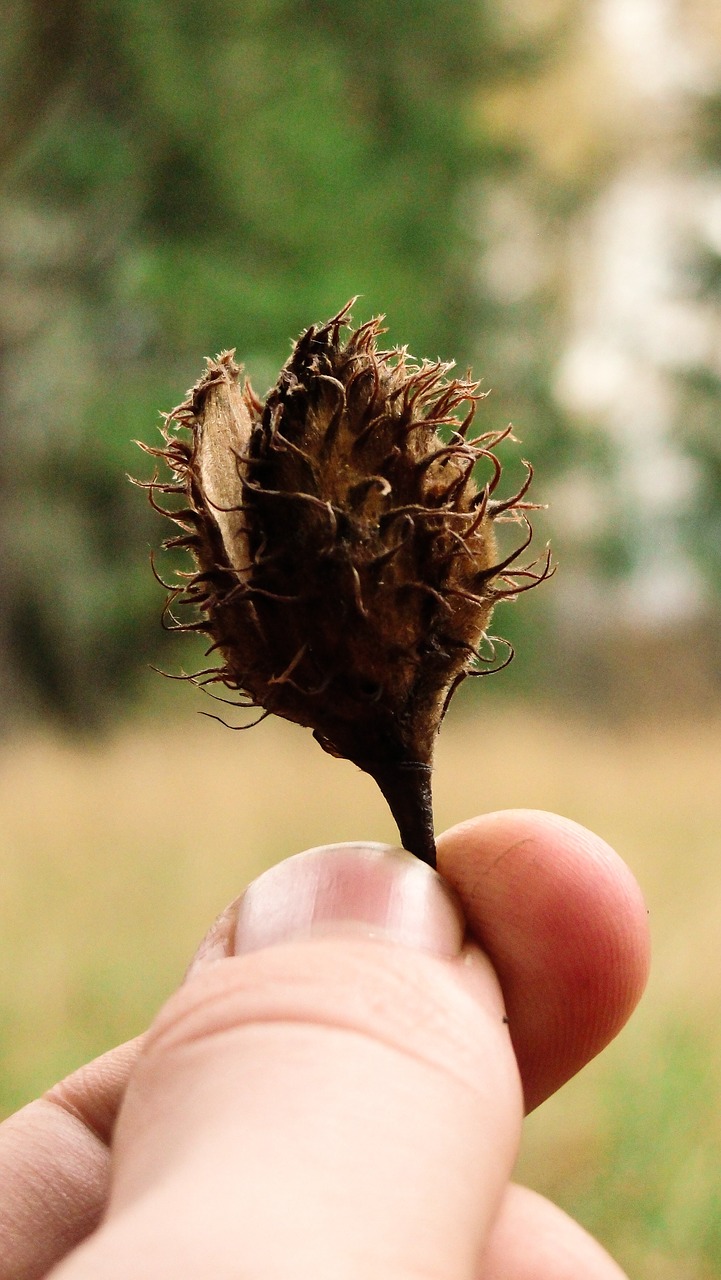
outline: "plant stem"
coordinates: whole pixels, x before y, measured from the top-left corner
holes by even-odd
[[[388,803],[398,827],[402,846],[435,869],[436,865],[436,848],[434,835],[431,781],[431,766],[419,763],[397,764],[378,766],[372,775]]]

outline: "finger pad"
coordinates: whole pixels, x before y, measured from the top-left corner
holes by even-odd
[[[579,1225],[553,1204],[525,1187],[510,1184],[484,1259],[483,1280],[579,1280],[627,1280],[620,1268],[599,1244]]]
[[[608,845],[578,824],[543,812],[518,810],[485,815],[453,828],[438,840],[439,868],[461,896],[471,933],[490,956],[502,983],[514,1044],[521,1069],[528,1110],[539,1103],[604,1047],[626,1021],[641,995],[647,977],[649,956],[647,916],[640,890],[627,867]]]

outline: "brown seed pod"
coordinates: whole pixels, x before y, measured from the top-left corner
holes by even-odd
[[[151,502],[157,492],[182,495],[183,507],[166,512],[183,531],[164,545],[191,550],[197,570],[171,589],[168,611],[178,602],[195,606],[196,620],[177,626],[206,632],[223,663],[192,678],[204,685],[219,683],[243,696],[243,703],[309,727],[324,750],[350,760],[374,777],[392,809],[404,846],[434,866],[435,860],[430,780],[434,742],[452,693],[466,676],[483,671],[494,659],[487,627],[496,601],[524,590],[550,575],[550,557],[508,575],[531,537],[525,498],[533,469],[516,495],[501,502],[494,497],[502,469],[492,449],[510,432],[466,438],[479,397],[478,384],[466,379],[445,380],[451,365],[410,361],[405,350],[379,351],[380,321],[372,319],[341,341],[341,329],[349,327],[350,304],[325,324],[310,327],[300,338],[264,405],[258,400],[229,351],[207,362],[207,370],[183,403],[166,417],[163,449],[147,449],[168,464],[173,478],[149,482]],[[519,519],[524,526],[523,544],[509,555],[498,557],[494,527],[499,519]],[[483,466],[489,478],[481,485],[475,476]]]

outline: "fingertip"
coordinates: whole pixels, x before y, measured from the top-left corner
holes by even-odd
[[[581,1276],[586,1280],[627,1280],[625,1273],[595,1239],[556,1205],[526,1187],[511,1183],[507,1190],[484,1257],[483,1280],[537,1280],[541,1276],[559,1280],[577,1280]],[[528,1249],[529,1239],[533,1241],[533,1250]]]
[[[599,1052],[623,1026],[642,994],[648,974],[650,949],[647,914],[640,888],[628,867],[607,843],[576,822],[543,811],[511,810],[479,816],[452,828],[438,839],[439,869],[460,896],[471,932],[493,961],[503,988],[528,1108],[534,1107]]]

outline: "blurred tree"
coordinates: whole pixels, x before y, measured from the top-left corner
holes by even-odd
[[[495,339],[516,362],[488,357],[528,397],[517,417],[534,416],[532,456],[541,462],[552,513],[554,547],[562,569],[551,599],[558,612],[553,679],[595,705],[614,697],[636,711],[641,698],[652,708],[676,702],[708,707],[719,687],[719,609],[721,605],[721,497],[718,418],[721,407],[721,365],[718,352],[721,233],[721,151],[719,147],[720,10],[699,0],[600,0],[579,8],[564,55],[526,81],[504,80],[486,107],[499,135],[524,158],[512,180],[492,174],[486,250],[482,258],[486,291],[499,302]]]
[[[687,270],[696,303],[705,319],[709,337],[700,359],[686,372],[681,384],[679,415],[684,440],[698,466],[698,482],[693,502],[686,505],[683,524],[688,547],[700,561],[718,599],[721,595],[721,361],[718,343],[718,320],[721,303],[721,91],[707,95],[700,105],[694,162],[699,190],[700,208],[687,264]]]
[[[478,174],[508,168],[510,153],[494,144],[477,108],[479,87],[536,62],[543,42],[505,42],[491,4],[455,0],[440,13],[430,0],[350,6],[346,0],[185,0],[65,0],[49,7],[40,0],[10,0],[2,59],[3,119],[0,219],[3,247],[0,367],[5,469],[2,479],[4,613],[0,639],[9,713],[12,701],[86,727],[98,722],[135,680],[140,658],[158,648],[158,594],[148,572],[146,547],[157,539],[156,524],[124,480],[124,471],[142,469],[130,442],[133,435],[151,439],[159,407],[170,407],[199,373],[203,355],[235,345],[263,392],[285,357],[290,337],[360,292],[359,313],[388,312],[392,341],[403,338],[417,354],[471,359],[491,310],[478,287],[479,231],[468,215],[467,194]]]

